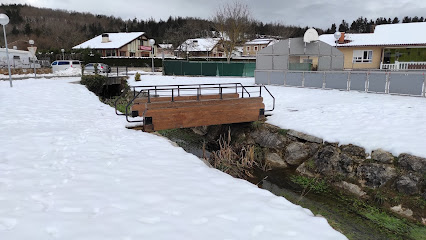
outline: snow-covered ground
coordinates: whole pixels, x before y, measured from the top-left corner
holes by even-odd
[[[242,180],[235,179],[217,170],[209,168],[196,157],[173,145],[165,139],[152,134],[126,129],[124,117],[116,116],[112,108],[99,102],[98,98],[81,85],[71,83],[79,78],[59,79],[28,79],[14,82],[14,87],[10,89],[8,81],[0,81],[0,240],[57,239],[99,240],[182,239],[344,239],[343,235],[332,229],[324,218],[313,216],[311,212]],[[152,84],[165,84],[168,78],[159,77]]]
[[[267,121],[272,124],[285,129],[291,129],[317,136],[329,142],[338,142],[342,144],[353,144],[364,147],[368,153],[379,148],[389,151],[397,156],[401,153],[409,153],[426,158],[426,98],[399,96],[332,90],[308,89],[277,86],[266,86],[276,98],[276,108],[272,115]],[[129,85],[140,85],[183,84],[239,82],[245,85],[254,85],[254,78],[184,77],[152,75],[141,75],[141,82],[135,82],[133,76],[129,80]],[[263,93],[266,109],[271,108],[273,102]]]

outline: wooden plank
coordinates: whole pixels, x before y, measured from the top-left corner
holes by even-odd
[[[142,104],[132,105],[132,111],[138,111],[138,116],[143,116],[144,111],[147,109],[171,108],[190,107],[195,106],[220,105],[227,105],[237,103],[241,103],[255,101],[260,102],[264,101],[262,97],[255,97],[251,98],[233,98],[225,99],[219,100],[221,99],[215,99],[195,101],[190,101],[168,102],[155,102]]]
[[[259,119],[259,110],[264,109],[264,105],[262,102],[262,98],[246,98],[242,99],[236,99],[229,101],[224,100],[215,102],[218,104],[205,104],[186,106],[173,107],[165,108],[147,109],[144,117],[152,117],[152,119],[154,130],[170,129],[175,128],[183,128],[210,125],[255,121]]]

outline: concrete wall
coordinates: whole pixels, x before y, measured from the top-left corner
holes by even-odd
[[[305,44],[302,38],[292,38],[283,40],[273,45],[260,50],[257,55],[256,62],[256,70],[288,70],[289,62],[293,62],[295,61],[299,63],[305,58],[310,58],[315,59],[314,65],[317,65],[318,70],[343,70],[343,53],[324,42],[320,41]]]

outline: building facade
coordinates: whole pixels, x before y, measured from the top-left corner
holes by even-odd
[[[126,32],[124,33],[105,33],[101,35],[95,37],[85,42],[73,47],[73,49],[89,49],[93,50],[97,52],[103,57],[149,57],[156,56],[157,49],[156,45],[150,46],[148,37],[146,36],[144,32]]]
[[[376,27],[374,33],[353,34],[349,33],[341,33],[340,38],[336,40],[333,34],[320,35],[319,39],[329,44],[337,47],[340,51],[344,53],[344,69],[380,69],[399,70],[422,69],[426,69],[426,22],[417,22],[415,23],[408,23],[380,25]]]

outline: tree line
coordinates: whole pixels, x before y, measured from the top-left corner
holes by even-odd
[[[171,43],[175,48],[189,38],[195,38],[208,37],[213,35],[214,25],[211,20],[189,17],[170,17],[166,20],[146,19],[148,20],[134,19],[124,20],[118,17],[62,10],[56,10],[45,8],[39,8],[24,4],[1,4],[0,12],[7,14],[10,18],[10,22],[7,26],[8,42],[8,47],[18,46],[18,49],[25,49],[28,45],[28,40],[33,39],[37,47],[41,50],[57,52],[62,48],[69,49],[87,40],[103,33],[114,32],[133,32],[138,31],[145,32],[147,36],[156,39],[156,43]],[[283,38],[303,36],[305,29],[297,26],[289,26],[279,23],[263,23],[259,21],[253,21],[247,34],[254,37],[260,35],[267,35],[282,36]],[[4,43],[0,42],[0,46],[4,47]]]
[[[407,23],[418,22],[425,22],[426,20],[424,17],[419,17],[417,16],[413,17],[405,16],[401,21],[398,17],[390,18],[380,17],[375,20],[371,19],[368,20],[367,18],[360,16],[350,24],[344,20],[337,26],[334,22],[331,27],[325,30],[325,33],[334,33],[337,31],[341,32],[356,33],[371,33],[374,31],[374,27],[378,25],[387,24]]]

